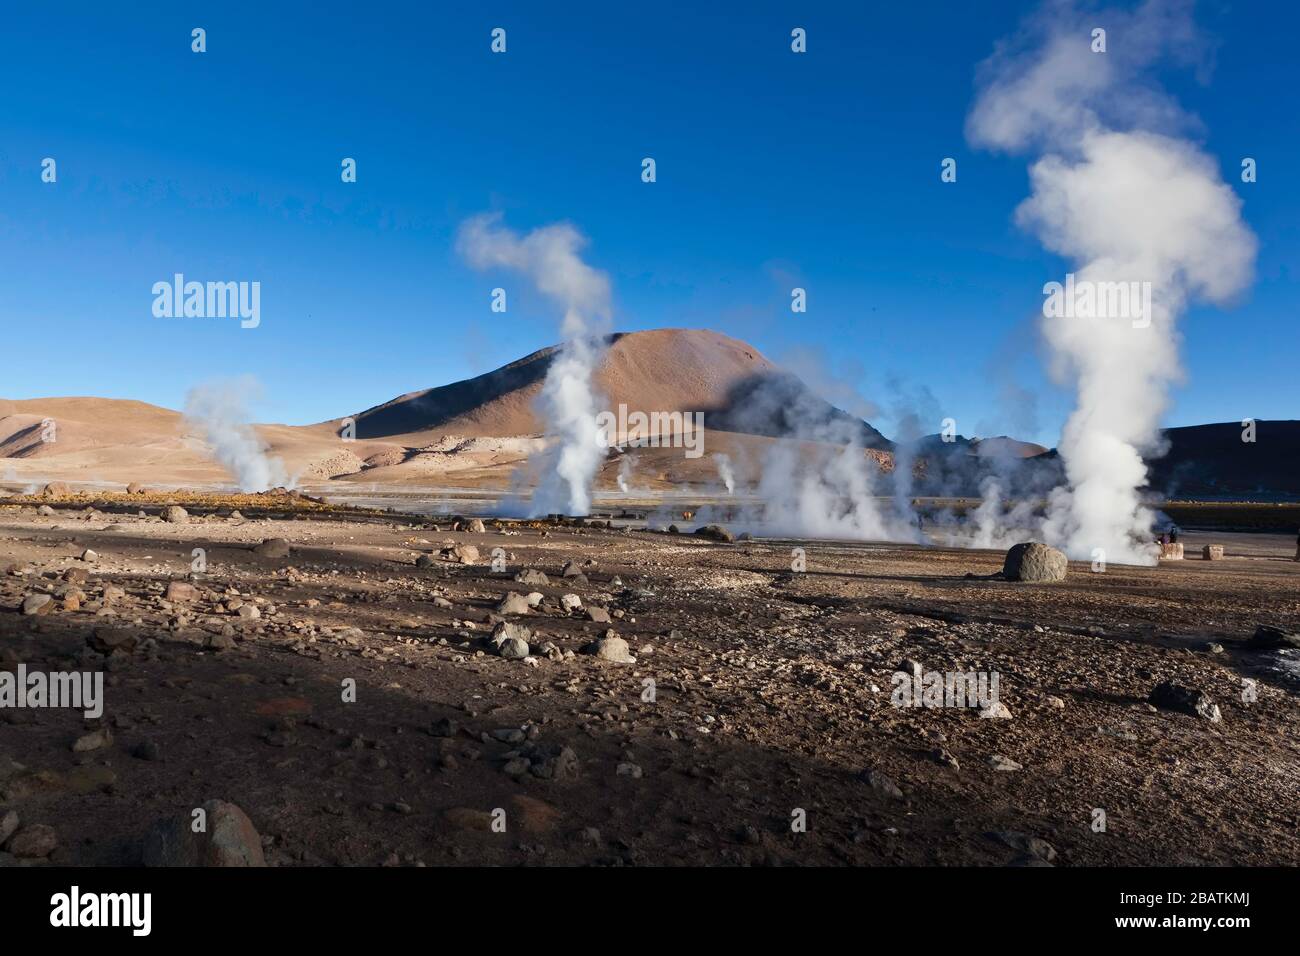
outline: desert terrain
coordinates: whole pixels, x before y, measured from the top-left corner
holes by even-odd
[[[214,799],[238,806],[252,824],[227,851],[274,866],[507,864],[674,865],[960,864],[965,865],[1294,864],[1300,856],[1300,653],[1284,636],[1300,631],[1300,570],[1289,535],[1185,532],[1186,554],[1223,543],[1223,561],[1167,561],[1151,568],[1071,564],[1065,581],[1038,585],[999,579],[1004,553],[927,546],[708,537],[683,517],[676,532],[645,530],[635,509],[560,521],[462,520],[332,506],[299,496],[165,492],[22,496],[0,501],[0,666],[106,672],[103,718],[66,710],[0,710],[0,802],[23,840],[0,860],[15,865],[166,863],[155,835]],[[998,672],[1002,711],[893,707],[891,678],[913,670]],[[1153,689],[1166,680],[1200,693],[1220,709],[1219,720],[1150,703]],[[1277,629],[1281,640],[1254,639],[1260,625]],[[806,567],[792,571],[793,549],[804,548]]]

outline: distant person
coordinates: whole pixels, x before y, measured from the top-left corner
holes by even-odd
[[[1297,548],[1296,555],[1294,560],[1300,562],[1300,532],[1298,532],[1297,537]]]
[[[1178,540],[1178,533],[1177,529],[1173,529],[1170,533],[1170,544],[1176,544]]]
[[[1162,547],[1169,545],[1169,532],[1164,532],[1160,534],[1159,542]]]

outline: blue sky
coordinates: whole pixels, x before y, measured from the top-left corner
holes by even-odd
[[[181,408],[188,388],[206,380],[251,374],[264,386],[256,418],[302,424],[351,413],[403,393],[484,372],[556,340],[556,310],[513,277],[475,273],[454,254],[455,228],[469,215],[496,209],[515,230],[568,219],[590,238],[587,259],[612,277],[617,329],[706,326],[743,339],[839,392],[848,384],[880,408],[872,421],[890,433],[896,407],[956,420],[963,434],[1009,433],[1054,445],[1070,398],[1045,380],[1033,324],[1043,284],[1067,269],[1011,220],[1028,189],[1026,159],[972,150],[962,135],[976,67],[1033,5],[954,0],[930,4],[840,3],[652,4],[243,4],[24,5],[8,11],[0,40],[0,320],[15,351],[0,366],[0,398],[102,394]],[[1196,20],[1218,45],[1208,85],[1186,72],[1159,77],[1204,127],[1201,146],[1218,161],[1261,245],[1254,286],[1232,309],[1196,308],[1184,318],[1186,383],[1177,391],[1167,424],[1296,416],[1300,213],[1294,40],[1300,17],[1288,3],[1201,2]],[[192,279],[261,282],[262,325],[247,331],[228,319],[155,319],[151,286],[178,271]],[[490,288],[501,283],[512,293],[506,316],[489,311]],[[1242,185],[1237,173],[1243,155],[1258,159],[1259,182]],[[789,312],[790,287],[808,289],[807,315]],[[793,26],[807,28],[809,53],[790,53]],[[940,183],[939,162],[958,159],[958,183]],[[342,157],[357,158],[358,183],[340,182]],[[508,53],[492,55],[489,32],[508,30]],[[57,159],[58,183],[41,183],[40,161]],[[640,182],[642,157],[656,158],[658,182]],[[190,30],[207,29],[207,53],[190,52]],[[1034,401],[1006,400],[1018,388]]]

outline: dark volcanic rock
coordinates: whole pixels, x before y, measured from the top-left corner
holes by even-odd
[[[1149,696],[1150,703],[1159,708],[1201,717],[1214,722],[1222,720],[1219,708],[1204,692],[1185,687],[1166,681],[1156,686]]]

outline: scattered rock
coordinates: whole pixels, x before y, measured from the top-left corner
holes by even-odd
[[[51,827],[40,823],[22,827],[11,838],[6,848],[7,852],[20,859],[40,859],[48,857],[58,846],[57,832]]]
[[[184,524],[188,523],[190,517],[188,513],[184,508],[173,505],[166,508],[162,515],[164,521],[170,523]]]
[[[260,544],[254,547],[254,552],[263,557],[278,559],[287,558],[291,552],[291,548],[287,540],[282,538],[264,539]]]
[[[509,592],[496,606],[496,611],[501,614],[510,614],[517,615],[529,613],[531,606],[526,596],[517,592]]]
[[[1204,692],[1179,685],[1166,680],[1155,687],[1148,698],[1149,702],[1158,708],[1200,717],[1216,723],[1222,719],[1219,707]]]
[[[635,658],[631,655],[627,641],[618,636],[611,630],[599,639],[583,647],[584,652],[591,654],[603,660],[619,663],[635,663]]]
[[[514,581],[531,586],[544,586],[549,585],[549,577],[543,572],[536,569],[527,569],[517,573],[514,577]]]
[[[164,599],[170,602],[179,603],[188,603],[197,600],[199,596],[198,588],[186,582],[170,581],[164,594]]]
[[[53,610],[53,596],[48,594],[32,594],[23,601],[21,610],[23,615],[30,616],[43,615]]]
[[[903,799],[903,793],[901,789],[890,777],[876,770],[868,768],[859,773],[859,779],[866,784],[874,791],[884,796],[894,799]]]
[[[560,601],[561,606],[567,611],[576,610],[582,608],[582,601],[579,595],[572,593],[568,593],[561,596]]]
[[[1041,838],[1033,837],[1018,831],[997,831],[987,833],[986,837],[1003,844],[1010,848],[1037,858],[1049,863],[1055,859],[1057,854],[1051,844]]]
[[[528,642],[532,635],[528,628],[509,622],[503,622],[496,625],[489,639],[499,656],[509,659],[520,659],[528,657],[530,651]]]
[[[715,524],[710,524],[697,529],[694,535],[710,540],[723,543],[732,543],[734,539],[733,535],[723,526]]]
[[[988,759],[989,766],[996,771],[1005,772],[1013,772],[1023,769],[1022,765],[1015,761],[1009,758],[999,754],[994,754]]]
[[[134,632],[124,628],[110,627],[101,627],[95,629],[87,640],[89,647],[99,653],[109,655],[117,651],[129,653],[133,651],[138,641],[138,637]]]
[[[96,563],[99,559],[98,553],[90,549],[85,549],[80,556],[80,560],[87,563]]]
[[[80,737],[72,744],[72,751],[79,753],[89,752],[110,746],[112,742],[112,736],[109,728],[105,727]]]
[[[444,560],[467,565],[477,564],[479,560],[479,552],[476,546],[457,544],[441,549],[440,555]]]
[[[604,608],[596,606],[589,606],[586,610],[589,620],[595,623],[611,623],[611,618],[609,612]]]
[[[193,818],[189,812],[156,823],[146,836],[143,855],[145,866],[262,867],[266,865],[261,838],[248,816],[235,804],[219,800],[209,800],[202,806],[206,819],[206,832],[194,833],[192,827]]]
[[[455,736],[459,729],[459,724],[455,721],[448,718],[442,718],[433,722],[430,728],[430,735],[441,738],[450,738]]]

